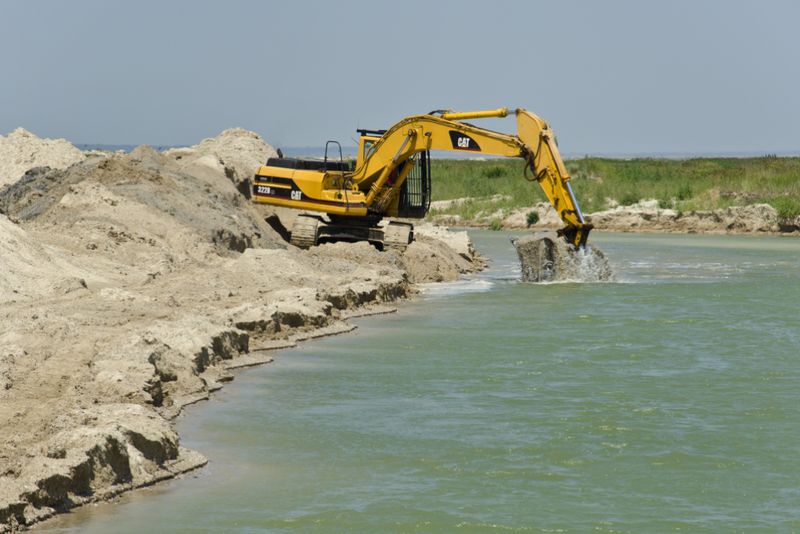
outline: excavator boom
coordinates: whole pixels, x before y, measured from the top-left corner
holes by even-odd
[[[499,108],[494,110],[466,112],[438,111],[423,115],[407,117],[385,131],[363,131],[355,168],[348,169],[344,162],[312,162],[287,158],[270,160],[256,173],[253,190],[253,201],[327,213],[332,218],[347,220],[347,230],[341,235],[352,240],[363,239],[380,242],[379,233],[359,230],[360,226],[369,226],[383,216],[409,216],[410,212],[404,208],[408,203],[409,186],[421,179],[423,202],[418,204],[412,216],[424,216],[428,206],[424,180],[430,180],[430,174],[425,175],[429,150],[446,150],[522,158],[526,162],[524,177],[539,184],[565,225],[560,234],[574,246],[584,246],[592,226],[586,223],[570,185],[570,177],[559,152],[554,134],[545,121],[527,110]],[[517,134],[513,135],[488,130],[463,121],[494,117],[505,117],[514,114],[517,120]],[[301,245],[316,241],[329,225],[320,219],[322,225],[305,221],[299,232],[304,235]],[[406,236],[394,226],[388,232],[403,241]]]

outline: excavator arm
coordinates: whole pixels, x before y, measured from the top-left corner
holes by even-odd
[[[566,226],[560,232],[566,240],[576,246],[584,246],[592,226],[586,222],[570,185],[570,176],[559,153],[554,134],[545,121],[527,110],[501,108],[495,110],[468,112],[455,112],[447,111],[409,117],[400,121],[382,135],[365,157],[360,157],[356,169],[348,178],[356,189],[366,192],[365,204],[380,211],[385,208],[390,198],[397,193],[410,167],[407,163],[416,153],[429,150],[444,150],[523,158],[526,163],[524,175],[526,179],[537,182]],[[507,117],[510,113],[517,116],[517,135],[511,135],[488,130],[462,121],[492,117]]]

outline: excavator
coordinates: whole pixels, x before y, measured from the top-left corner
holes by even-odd
[[[527,180],[537,182],[565,225],[558,234],[575,247],[584,247],[592,225],[586,222],[570,185],[570,177],[559,152],[554,133],[543,119],[524,109],[500,109],[466,112],[442,110],[404,118],[387,130],[358,130],[360,137],[356,162],[343,160],[341,145],[335,141],[327,141],[324,159],[271,158],[257,170],[252,187],[253,202],[320,213],[298,215],[291,229],[290,243],[302,248],[309,248],[323,242],[338,241],[369,241],[380,249],[404,249],[413,239],[413,224],[391,219],[387,224],[383,219],[387,217],[406,219],[424,217],[430,206],[431,181],[430,150],[439,150],[522,158],[525,163],[523,175]],[[511,135],[479,127],[464,121],[516,115],[517,135]],[[328,148],[338,146],[338,161],[328,157]]]

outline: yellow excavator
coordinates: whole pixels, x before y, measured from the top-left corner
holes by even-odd
[[[399,221],[382,222],[383,217],[408,218],[423,218],[430,207],[430,150],[440,150],[523,158],[525,162],[524,177],[539,184],[566,226],[558,232],[575,247],[584,247],[592,226],[585,221],[569,182],[570,178],[559,152],[554,134],[545,121],[525,109],[498,108],[494,110],[463,112],[440,110],[403,119],[387,130],[361,130],[357,157],[354,163],[342,159],[341,145],[334,141],[327,141],[324,160],[273,157],[258,169],[253,181],[252,198],[254,202],[317,212],[327,215],[303,214],[298,216],[291,230],[290,243],[305,249],[326,241],[369,241],[381,249],[404,248],[413,240],[413,224]],[[510,135],[482,128],[463,121],[494,117],[505,117],[513,113],[517,120],[517,135]],[[338,147],[338,161],[328,157],[329,146]]]

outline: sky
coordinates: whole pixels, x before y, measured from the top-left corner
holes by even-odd
[[[190,145],[234,125],[254,130],[276,147],[321,146],[330,138],[352,146],[356,128],[386,128],[406,116],[447,108],[459,110],[525,107],[546,119],[557,134],[562,151],[569,154],[760,153],[800,153],[800,2],[788,0],[558,1],[301,1],[197,1],[3,0],[0,9],[0,135],[21,126],[43,137],[64,137],[75,143]],[[513,133],[513,119],[485,121],[487,127]]]

